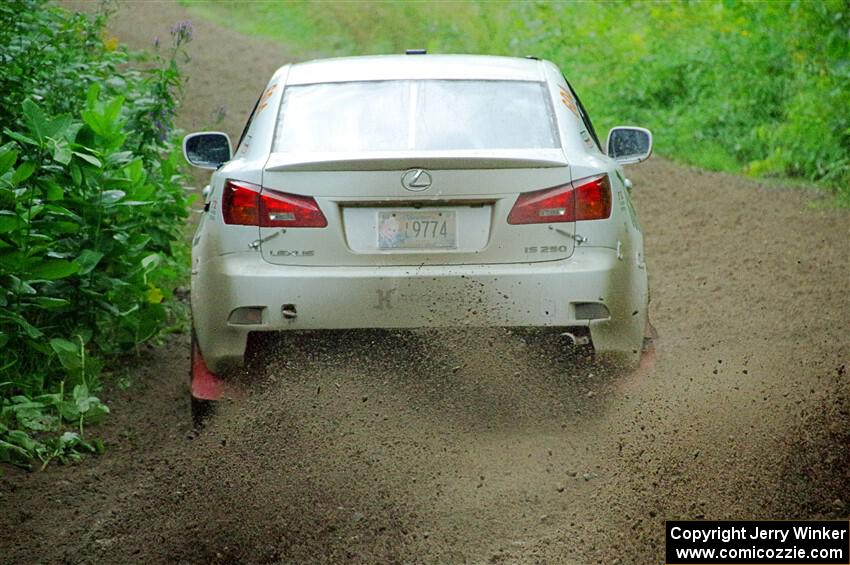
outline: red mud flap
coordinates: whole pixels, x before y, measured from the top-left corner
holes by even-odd
[[[231,398],[244,396],[245,393],[231,383],[228,383],[221,379],[208,368],[206,363],[194,338],[192,341],[190,390],[193,399],[204,401],[217,401],[227,397]]]

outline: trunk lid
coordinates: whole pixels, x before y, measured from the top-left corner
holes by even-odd
[[[515,151],[473,151],[433,152],[426,157],[420,152],[370,153],[368,157],[349,155],[305,155],[273,154],[265,167],[262,184],[265,189],[313,197],[329,222],[326,228],[259,228],[261,256],[270,263],[279,265],[332,266],[394,265],[399,266],[515,263],[557,260],[569,257],[573,253],[575,222],[510,226],[506,219],[519,194],[570,183],[570,170],[560,149],[538,149]]]

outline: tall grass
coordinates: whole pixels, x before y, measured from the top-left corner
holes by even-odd
[[[756,176],[794,177],[831,187],[843,205],[850,203],[850,0],[747,2],[657,2],[579,3],[527,2],[292,2],[288,3],[182,0],[197,14],[247,34],[275,40],[299,57],[403,52],[404,48],[425,47],[432,53],[477,53],[536,56],[552,60],[562,68],[582,96],[600,131],[620,123],[641,124],[654,130],[659,153],[709,169],[741,172]]]

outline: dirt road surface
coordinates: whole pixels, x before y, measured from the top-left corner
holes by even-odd
[[[344,333],[280,342],[251,399],[228,406],[203,434],[191,432],[187,400],[188,343],[184,336],[129,360],[134,385],[106,392],[114,414],[97,431],[109,446],[105,455],[68,467],[54,466],[35,474],[4,467],[0,482],[0,563],[164,563],[388,562],[663,563],[663,520],[681,518],[719,519],[848,517],[850,500],[850,410],[848,315],[849,213],[818,207],[817,194],[693,169],[656,158],[629,171],[644,229],[652,284],[652,317],[658,332],[657,361],[652,371],[630,374],[574,362],[560,354],[552,340],[522,337],[500,330]],[[219,105],[229,109],[223,128],[234,134],[271,71],[288,59],[278,48],[196,20],[183,125],[190,128],[205,126]],[[187,14],[171,3],[124,4],[114,22],[114,33],[135,47],[145,47]]]

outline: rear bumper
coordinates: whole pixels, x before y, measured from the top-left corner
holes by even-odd
[[[195,329],[204,358],[213,372],[242,363],[248,332],[256,331],[368,328],[399,328],[488,326],[527,327],[550,326],[589,326],[596,351],[638,352],[646,316],[646,271],[633,262],[618,256],[611,248],[578,248],[569,260],[524,264],[404,267],[288,267],[269,264],[252,252],[221,256],[201,264],[192,279],[192,303]],[[262,308],[261,323],[236,324],[229,321],[234,310],[247,307]],[[610,317],[585,320],[576,311],[576,303],[604,303]],[[283,305],[294,306],[296,317],[284,316]]]

